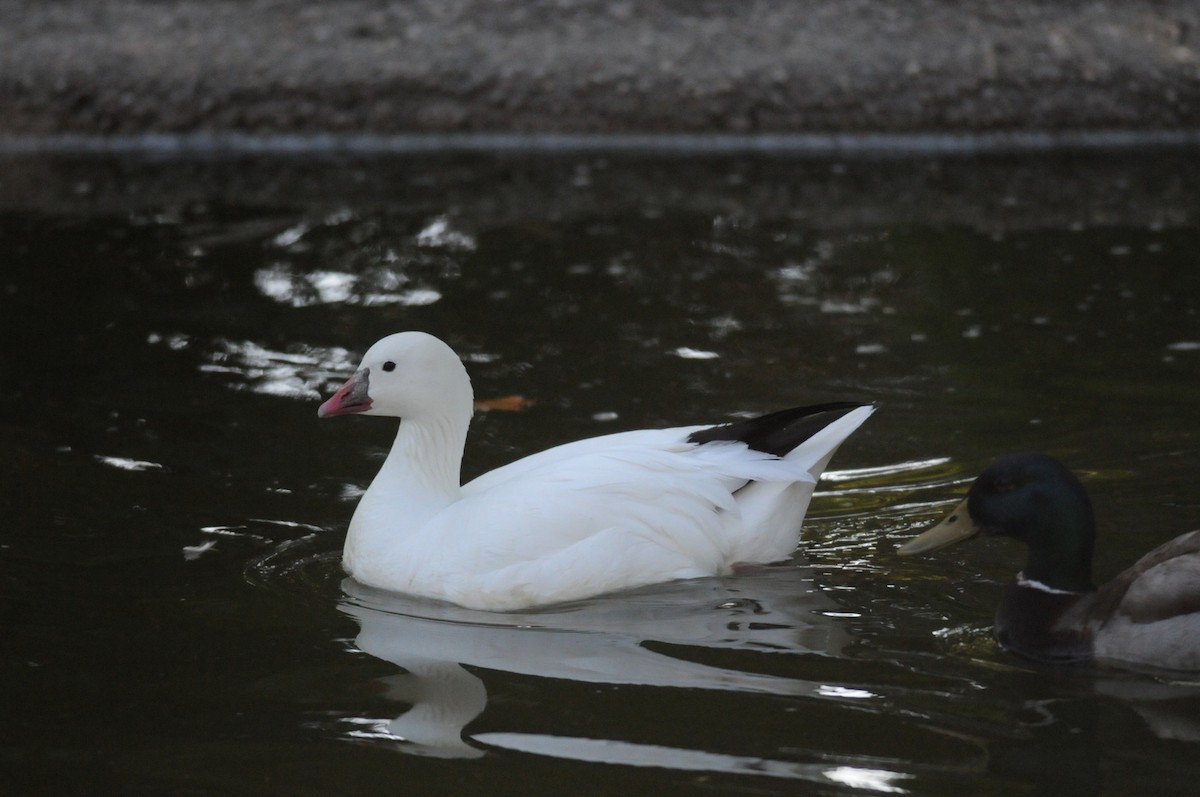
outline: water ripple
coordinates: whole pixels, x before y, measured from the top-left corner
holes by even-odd
[[[208,361],[200,365],[201,372],[224,375],[230,388],[269,395],[308,400],[319,399],[329,383],[339,381],[354,370],[356,365],[348,350],[337,347],[326,348],[299,343],[287,351],[272,350],[253,341],[235,341],[218,339],[207,356]]]

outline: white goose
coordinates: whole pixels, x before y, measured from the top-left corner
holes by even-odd
[[[357,373],[318,408],[320,418],[353,413],[398,417],[403,419],[389,455],[360,501],[349,526],[342,563],[352,577],[368,586],[445,600],[473,609],[516,610],[676,579],[729,574],[738,564],[778,562],[792,554],[816,481],[839,444],[874,411],[870,405],[840,403],[788,410],[726,425],[630,431],[586,439],[548,449],[491,471],[460,487],[460,466],[473,406],[473,392],[465,368],[453,350],[437,338],[421,332],[402,332],[381,339],[368,350]]]

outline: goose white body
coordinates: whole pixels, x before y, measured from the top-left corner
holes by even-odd
[[[478,610],[515,610],[677,579],[730,573],[736,563],[768,563],[788,558],[798,543],[800,527],[819,476],[839,444],[872,413],[872,406],[851,408],[782,457],[756,450],[737,440],[690,442],[688,437],[705,426],[623,432],[565,444],[505,465],[460,487],[459,472],[474,396],[460,360],[446,344],[424,333],[406,332],[386,337],[369,350],[358,373],[321,407],[321,416],[357,412],[401,417],[402,421],[390,453],[353,514],[345,544],[343,565],[355,580],[374,587],[440,599]]]

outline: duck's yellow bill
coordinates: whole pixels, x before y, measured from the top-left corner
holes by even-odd
[[[980,532],[980,528],[970,516],[967,506],[967,500],[964,500],[942,521],[897,549],[897,555],[908,556],[922,554],[939,549],[972,537]]]

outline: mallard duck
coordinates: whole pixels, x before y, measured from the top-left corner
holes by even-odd
[[[478,610],[515,610],[677,579],[728,574],[742,563],[772,563],[792,554],[816,481],[839,444],[873,412],[871,405],[839,403],[792,409],[730,424],[621,432],[560,445],[498,468],[460,487],[460,468],[473,402],[472,386],[461,360],[446,343],[422,332],[403,332],[383,338],[368,350],[357,372],[317,410],[320,417],[357,413],[402,419],[390,453],[353,513],[342,558],[349,575],[368,586],[440,599]]]
[[[1200,530],[1185,534],[1161,545],[1097,590],[1091,572],[1095,529],[1092,505],[1079,479],[1058,460],[1041,454],[1016,454],[996,460],[977,477],[964,500],[944,521],[902,546],[897,552],[904,556],[928,552],[980,534],[1009,536],[1027,544],[1028,558],[1025,566],[1005,589],[995,618],[994,635],[1002,647],[1026,658],[1044,662],[1086,664],[1104,662],[1177,670],[1200,670]]]

